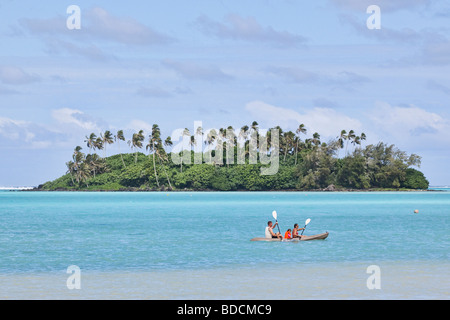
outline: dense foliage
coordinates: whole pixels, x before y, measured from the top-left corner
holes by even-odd
[[[93,151],[106,149],[106,145],[116,142],[125,141],[122,130],[113,136],[108,130],[99,137],[94,134],[86,137],[86,143],[89,150],[89,154],[84,154],[81,147],[75,148],[71,161],[67,162],[68,171],[63,177],[39,186],[44,190],[205,190],[230,191],[239,190],[258,191],[281,190],[301,190],[396,189],[428,189],[428,181],[420,171],[411,167],[420,167],[420,157],[414,154],[408,155],[394,146],[381,143],[361,147],[361,142],[366,138],[364,134],[356,136],[352,130],[348,134],[344,129],[336,139],[326,143],[320,142],[320,136],[317,132],[309,139],[302,140],[299,135],[306,134],[305,126],[301,124],[296,132],[283,132],[279,126],[280,136],[279,145],[270,145],[270,138],[267,154],[271,154],[276,147],[279,152],[279,169],[275,175],[261,175],[261,168],[269,165],[249,163],[251,133],[258,134],[257,123],[253,122],[251,127],[243,126],[240,133],[243,137],[245,154],[245,164],[237,164],[238,146],[235,137],[225,136],[225,130],[208,134],[205,144],[216,146],[212,154],[217,160],[217,152],[223,151],[223,160],[208,164],[174,163],[164,148],[172,145],[171,137],[161,140],[159,127],[154,125],[146,146],[148,156],[139,151],[144,145],[146,139],[142,130],[132,136],[128,143],[133,153],[116,155],[100,157]],[[234,162],[226,164],[226,151],[216,148],[227,145],[234,150]],[[184,133],[190,136],[193,147],[197,143],[186,128]],[[345,156],[339,158],[339,152],[345,148]],[[191,149],[190,154],[193,161],[195,154]],[[197,133],[204,134],[199,127]],[[352,151],[347,150],[350,142]]]

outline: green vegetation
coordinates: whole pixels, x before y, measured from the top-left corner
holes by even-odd
[[[319,133],[314,133],[311,138],[301,139],[308,134],[303,124],[294,132],[290,131],[284,132],[279,126],[279,143],[275,144],[269,132],[259,132],[257,121],[250,126],[242,126],[239,135],[234,134],[234,129],[230,127],[218,131],[212,130],[205,134],[201,128],[197,128],[196,134],[191,136],[188,129],[184,130],[183,135],[189,136],[191,149],[197,144],[198,137],[204,135],[205,145],[212,149],[211,154],[203,157],[204,160],[215,159],[210,163],[194,164],[195,153],[190,149],[191,162],[174,163],[166,149],[174,144],[169,136],[163,140],[158,125],[153,125],[151,132],[147,137],[142,130],[132,135],[128,143],[132,153],[106,156],[106,145],[116,143],[126,142],[122,129],[114,135],[108,130],[98,137],[93,133],[86,137],[85,143],[89,150],[88,154],[82,153],[82,147],[78,146],[74,149],[72,160],[66,163],[68,170],[64,176],[40,186],[39,190],[103,190],[108,191],[143,190],[206,190],[229,191],[241,190],[256,191],[287,190],[391,190],[428,189],[428,182],[422,173],[413,167],[420,167],[421,158],[415,154],[409,155],[392,145],[387,145],[381,142],[375,145],[360,146],[367,136],[362,132],[358,137],[352,129],[348,133],[343,129],[339,136],[327,143],[321,142]],[[279,169],[276,175],[261,175],[261,168],[269,166],[260,163],[250,164],[250,155],[255,145],[253,140],[266,141],[267,149],[266,156],[279,151]],[[226,161],[226,147],[234,149],[234,162]],[[238,154],[245,154],[245,164],[238,164]],[[103,150],[104,156],[100,157],[95,150]],[[264,155],[261,150],[254,150],[258,156]],[[344,150],[345,156],[339,158],[339,153]],[[148,154],[140,152],[144,147]]]

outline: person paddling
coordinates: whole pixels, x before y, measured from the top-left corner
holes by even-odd
[[[277,221],[275,225],[273,225],[272,221],[268,221],[268,225],[265,229],[265,237],[268,238],[274,238],[274,239],[278,238],[281,240],[283,239],[282,235],[279,232],[275,233],[274,234],[273,228],[278,225]]]
[[[298,224],[296,223],[294,226],[294,228],[292,232],[292,238],[301,238],[301,235],[298,234],[298,231],[304,230],[306,228],[299,228]]]

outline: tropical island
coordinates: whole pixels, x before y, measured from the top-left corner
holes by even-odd
[[[44,183],[34,190],[41,191],[287,191],[324,190],[328,191],[355,190],[426,190],[430,184],[420,170],[421,157],[414,154],[409,155],[393,145],[388,145],[382,142],[363,146],[366,136],[363,132],[358,135],[352,130],[342,130],[336,138],[326,142],[321,141],[320,134],[315,132],[310,138],[303,123],[294,131],[284,131],[279,126],[265,131],[259,130],[258,124],[255,120],[250,126],[242,126],[238,132],[231,126],[217,130],[211,129],[206,132],[199,126],[192,135],[188,129],[183,129],[182,138],[188,140],[190,149],[182,148],[175,153],[171,136],[163,138],[159,126],[155,124],[149,134],[145,135],[143,130],[133,133],[129,139],[125,138],[123,130],[118,130],[115,134],[110,131],[101,132],[98,136],[93,132],[85,138],[87,152],[80,145],[74,149],[71,160],[66,163],[67,172],[58,179]],[[261,171],[267,164],[255,162],[252,157],[262,158],[277,155],[278,166],[275,174],[263,175]],[[119,145],[127,143],[131,152],[106,156],[107,147],[114,143]],[[199,146],[207,151],[195,152]],[[103,156],[96,153],[102,150]],[[199,163],[198,158],[206,160]],[[177,163],[173,158],[181,159]]]

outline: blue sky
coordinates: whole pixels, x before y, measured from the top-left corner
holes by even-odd
[[[164,136],[179,128],[193,128],[194,121],[202,121],[204,128],[218,128],[230,125],[237,128],[256,120],[262,129],[278,125],[287,129],[294,129],[303,122],[310,133],[320,132],[324,141],[336,137],[342,129],[366,132],[368,144],[384,141],[410,153],[422,155],[422,170],[433,185],[450,184],[450,112],[448,106],[450,99],[450,5],[447,1],[409,0],[330,0],[312,1],[274,0],[248,1],[131,1],[114,3],[110,1],[48,1],[44,2],[0,0],[0,186],[30,186],[51,180],[65,173],[65,162],[69,160],[75,145],[85,146],[84,137],[92,132],[123,129],[128,137],[136,130],[150,128],[153,123],[159,124]],[[81,8],[81,30],[68,30],[66,8],[73,3]],[[377,4],[381,10],[381,30],[369,30],[366,25],[368,5]],[[107,153],[118,152],[114,146]]]

